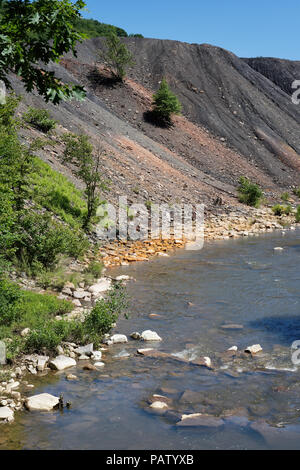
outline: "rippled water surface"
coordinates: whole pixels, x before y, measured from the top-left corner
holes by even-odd
[[[300,244],[300,232],[290,232],[283,236],[279,233],[246,239],[207,243],[202,251],[178,251],[174,256],[115,270],[112,274],[131,274],[137,281],[127,284],[132,303],[130,319],[120,319],[116,332],[129,335],[132,331],[156,330],[164,342],[150,345],[163,351],[192,359],[202,355],[211,357],[214,367],[212,371],[167,359],[140,358],[135,354],[138,347],[146,347],[144,342],[131,341],[125,345],[115,345],[104,358],[105,369],[98,372],[88,372],[79,367],[73,371],[80,379],[76,382],[68,382],[65,378],[66,372],[35,379],[35,393],[49,392],[57,395],[61,393],[72,402],[72,409],[61,413],[20,413],[13,425],[0,427],[0,448],[45,449],[231,449],[300,448],[300,373],[291,360],[291,343],[300,338],[300,270],[299,266]],[[218,428],[182,427],[175,426],[181,414],[198,412],[221,416],[224,424]],[[234,344],[240,349],[257,342],[263,346],[263,352],[254,358],[249,357],[232,360],[223,353]],[[164,415],[150,413],[148,400],[155,392],[171,398],[170,411]],[[113,357],[124,350],[132,355],[128,358]],[[240,324],[241,329],[221,328],[226,324]],[[284,252],[273,252],[275,246],[284,246]],[[153,318],[148,316],[154,313],[160,315]]]

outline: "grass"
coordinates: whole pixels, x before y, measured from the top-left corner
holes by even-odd
[[[63,315],[71,311],[75,307],[71,302],[59,299],[53,295],[43,294],[30,291],[23,291],[12,282],[2,280],[3,286],[0,299],[4,300],[0,306],[0,339],[5,342],[7,350],[7,359],[11,361],[23,353],[55,354],[56,347],[64,341],[68,341],[83,344],[93,342],[95,346],[99,345],[105,334],[109,332],[118,317],[127,307],[127,297],[123,286],[118,282],[105,299],[99,300],[83,322],[79,320],[56,319],[56,315]],[[6,299],[11,299],[11,306],[10,317],[5,318],[5,321],[1,323],[1,315],[5,309],[5,303]],[[30,332],[25,338],[19,334],[25,328],[29,328]]]
[[[81,228],[84,215],[86,211],[86,203],[82,192],[79,190],[63,175],[54,170],[47,164],[37,157],[35,161],[35,171],[32,175],[32,179],[34,186],[34,200],[41,205],[58,216],[69,225],[74,228]]]

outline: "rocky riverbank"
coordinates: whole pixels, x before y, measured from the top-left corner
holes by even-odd
[[[38,409],[43,410],[47,406],[44,401],[49,402],[49,397],[37,398],[32,406],[32,388],[31,377],[46,375],[52,371],[60,372],[66,370],[66,380],[77,380],[75,367],[80,366],[86,370],[93,371],[103,370],[105,366],[105,355],[109,353],[109,348],[115,344],[128,343],[127,337],[122,334],[107,335],[99,349],[95,351],[92,344],[83,346],[73,343],[63,343],[57,347],[57,356],[52,358],[45,354],[36,354],[23,356],[14,367],[1,369],[0,382],[0,422],[11,422],[14,418],[14,412],[24,409]],[[296,225],[292,216],[275,217],[270,209],[252,210],[251,215],[244,215],[233,213],[207,219],[205,226],[205,240],[227,239],[238,237],[254,236],[260,233],[280,230],[284,233],[287,228],[293,229]],[[168,256],[169,252],[177,248],[184,248],[185,241],[174,240],[148,240],[144,242],[115,242],[101,248],[100,257],[106,266],[127,265],[135,261],[146,261],[157,256]],[[120,276],[113,278],[106,275],[90,286],[82,284],[77,287],[70,282],[66,283],[57,298],[69,300],[76,306],[73,311],[63,316],[57,316],[56,319],[83,320],[96,301],[103,298],[116,281],[126,283],[132,279],[128,276]],[[259,351],[238,352],[235,347],[225,352],[221,358],[198,357],[192,361],[184,357],[179,357],[156,349],[144,347],[137,347],[136,352],[137,356],[175,361],[212,370],[216,368],[225,369],[229,359],[239,366]],[[160,336],[155,332],[148,330],[141,333],[133,332],[130,341],[161,341]],[[20,333],[25,336],[30,332],[25,329]],[[59,401],[51,408],[64,405]],[[41,403],[39,409],[37,403]],[[52,399],[51,404],[56,400]]]
[[[258,209],[249,208],[244,212],[233,212],[210,216],[205,219],[204,230],[204,241],[215,240],[226,240],[232,238],[255,236],[259,234],[279,230],[293,229],[300,224],[295,223],[295,214],[276,216],[270,208]],[[176,249],[184,247],[187,241],[186,239],[178,240],[173,238],[165,240],[163,239],[157,239],[141,241],[117,241],[108,243],[101,247],[99,254],[99,258],[106,267],[127,266],[134,262],[146,262],[155,257],[162,256],[167,256]]]

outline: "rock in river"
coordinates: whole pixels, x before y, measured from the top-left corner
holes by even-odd
[[[50,361],[49,365],[51,368],[52,369],[60,371],[70,367],[76,366],[76,361],[72,358],[63,355],[59,355],[61,356],[58,356],[54,359]]]
[[[55,406],[57,406],[59,402],[59,398],[55,396],[51,395],[47,393],[37,395],[33,396],[26,399],[25,404],[26,408],[30,411],[43,411],[47,412],[53,410]]]
[[[5,406],[0,408],[0,422],[12,422],[14,419],[14,414],[13,410],[12,410],[7,406]]]
[[[123,343],[127,343],[128,341],[127,337],[125,335],[121,334],[117,334],[113,335],[110,339],[111,340],[113,344]]]
[[[146,331],[142,332],[141,336],[144,341],[162,341],[162,338],[154,331],[148,330],[144,330]]]
[[[262,346],[261,348],[260,344],[254,344],[256,345],[248,346],[245,350],[246,353],[255,354],[262,351]]]
[[[215,428],[220,427],[224,424],[223,420],[214,416],[202,414],[200,413],[196,413],[194,414],[186,415],[182,415],[181,419],[180,421],[176,423],[176,425],[182,427],[195,426],[200,427],[198,426],[205,427],[213,427]]]

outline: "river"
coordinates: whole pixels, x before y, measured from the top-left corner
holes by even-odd
[[[105,368],[99,372],[83,371],[81,367],[68,371],[76,374],[80,380],[72,382],[65,380],[66,373],[50,373],[47,377],[30,379],[35,385],[34,394],[46,392],[58,395],[63,392],[65,399],[72,401],[72,408],[63,412],[43,413],[20,413],[13,424],[0,427],[0,449],[7,449],[206,449],[300,449],[300,372],[291,359],[291,345],[294,340],[300,340],[300,266],[300,231],[288,232],[283,236],[281,232],[234,240],[207,242],[201,251],[179,250],[172,256],[113,270],[109,274],[128,274],[137,280],[127,284],[131,301],[130,318],[120,318],[115,332],[130,335],[132,331],[154,330],[163,338],[163,342],[150,345],[163,351],[191,359],[204,355],[210,357],[214,366],[213,371],[170,360],[136,356],[136,350],[147,346],[139,341],[130,340],[128,344],[111,346],[104,358]],[[213,428],[175,426],[181,413],[199,413],[223,417],[223,425]],[[234,344],[243,351],[247,346],[258,343],[263,347],[263,352],[253,358],[249,357],[231,361],[223,353]],[[155,393],[171,398],[170,410],[164,414],[152,413],[147,400]],[[131,354],[128,358],[113,357],[125,351]],[[273,252],[275,246],[283,246],[283,252]],[[239,324],[241,328],[223,328],[230,324]]]

